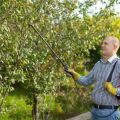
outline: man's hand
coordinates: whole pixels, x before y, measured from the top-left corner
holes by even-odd
[[[117,96],[117,88],[114,87],[111,82],[106,82],[105,85],[106,90],[110,93],[115,96],[116,94]]]
[[[75,72],[73,69],[64,70],[66,71],[66,72],[72,76],[74,80],[78,80],[80,76],[79,73]]]

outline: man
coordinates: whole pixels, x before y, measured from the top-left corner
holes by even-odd
[[[94,66],[92,70],[89,74],[88,76],[81,76],[76,72],[74,70],[70,69],[67,70],[68,73],[72,74],[73,78],[76,82],[85,86],[90,85],[93,83],[95,84],[94,90],[93,90],[92,94],[93,108],[91,112],[92,114],[92,120],[119,120],[120,118],[120,110],[119,112],[118,107],[120,104],[120,100],[119,100],[114,96],[120,96],[120,61],[118,57],[117,56],[117,52],[120,46],[120,42],[119,41],[116,37],[112,36],[107,36],[103,41],[102,46],[101,44],[102,57]],[[115,69],[114,69],[112,77],[111,82],[107,82],[107,79],[115,63],[116,63]],[[116,62],[117,60],[117,64]]]

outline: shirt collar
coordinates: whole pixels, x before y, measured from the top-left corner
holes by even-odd
[[[110,57],[107,61],[111,63],[112,63],[113,60],[117,58],[118,58],[117,54],[114,54],[114,55]],[[107,63],[103,60],[105,59],[101,59],[102,62],[105,63]]]

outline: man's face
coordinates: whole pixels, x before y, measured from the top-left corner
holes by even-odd
[[[109,38],[105,38],[103,41],[102,46],[101,44],[102,55],[105,56],[109,56],[113,54],[115,49],[115,47],[111,39],[108,37]]]

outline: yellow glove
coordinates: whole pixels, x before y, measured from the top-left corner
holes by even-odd
[[[71,74],[74,80],[78,80],[80,76],[79,73],[76,72],[72,69],[68,69],[67,72]]]
[[[105,84],[105,88],[106,88],[108,92],[115,96],[116,94],[117,96],[117,88],[114,87],[111,82],[106,82]]]

